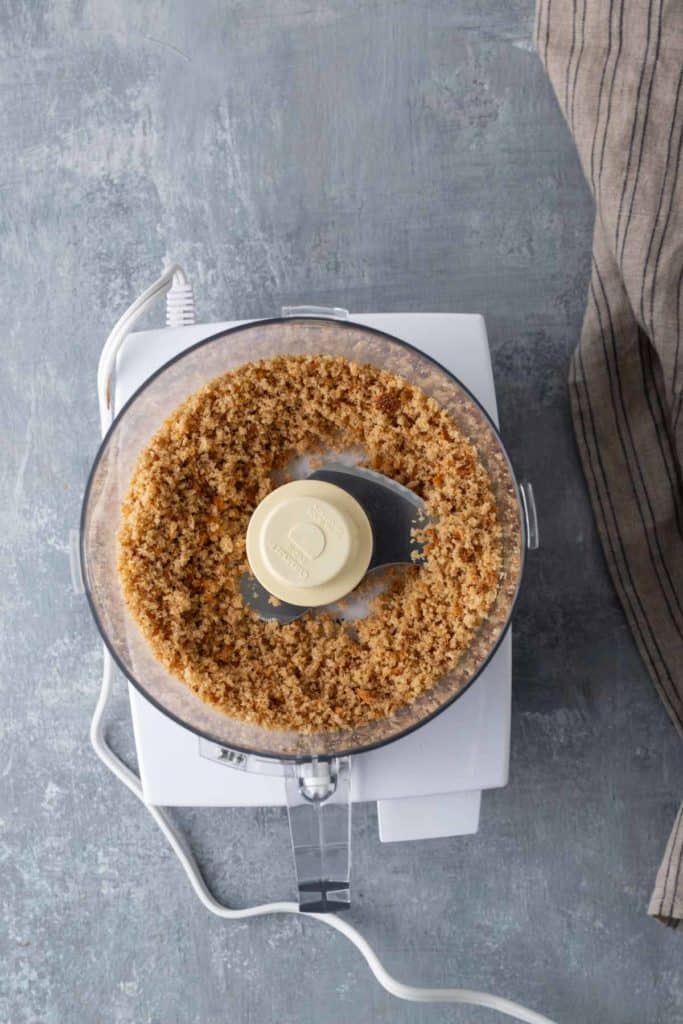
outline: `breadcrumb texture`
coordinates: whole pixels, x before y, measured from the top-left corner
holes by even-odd
[[[118,568],[126,603],[158,660],[204,701],[230,717],[271,730],[288,730],[305,734],[356,728],[391,715],[423,695],[461,659],[494,601],[501,573],[501,529],[489,478],[474,449],[439,403],[399,376],[335,355],[297,355],[252,362],[211,381],[174,410],[138,459],[123,506],[118,541]],[[293,456],[351,449],[363,452],[363,464],[404,484],[424,499],[431,520],[424,530],[426,563],[392,575],[384,591],[372,600],[367,618],[343,622],[328,612],[311,612],[289,625],[263,620],[244,602],[239,589],[240,576],[249,570],[245,550],[246,529],[254,508],[279,483]]]

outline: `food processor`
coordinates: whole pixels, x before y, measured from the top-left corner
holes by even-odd
[[[194,344],[187,334],[194,319],[191,290],[181,269],[174,265],[119,321],[101,357],[98,385],[105,436],[93,466],[84,499],[75,575],[80,575],[105,646],[105,688],[91,736],[99,754],[149,807],[183,861],[182,844],[156,804],[191,802],[184,799],[163,799],[163,775],[174,776],[168,753],[162,765],[147,764],[141,746],[152,729],[195,742],[200,761],[230,769],[232,780],[249,778],[279,798],[267,802],[287,803],[298,889],[299,905],[275,904],[272,909],[315,913],[362,946],[332,911],[344,910],[350,903],[351,805],[359,796],[352,767],[406,748],[464,705],[499,654],[506,653],[509,670],[509,626],[522,579],[526,549],[538,546],[538,536],[532,488],[517,481],[494,421],[467,386],[448,369],[406,340],[334,308],[288,307],[280,317],[197,331]],[[170,413],[207,382],[248,362],[281,355],[327,354],[369,364],[410,380],[446,410],[475,449],[488,474],[502,528],[502,566],[494,603],[459,663],[416,700],[391,715],[353,728],[315,733],[275,731],[229,717],[205,703],[157,661],[126,606],[117,571],[117,538],[123,501],[137,458]],[[137,371],[144,381],[118,410],[116,396],[127,367],[118,357],[135,319],[156,297],[166,291],[169,326],[166,330],[168,359],[159,366],[159,354],[150,358],[149,373]],[[101,719],[112,676],[112,660],[132,684],[131,699],[143,788],[115,767],[104,743]],[[530,1021],[547,1019],[494,996],[469,992],[479,1002]],[[344,473],[363,476],[363,471],[343,463],[323,466],[317,479],[338,484]],[[387,813],[384,839],[408,838]],[[206,906],[214,898],[202,895],[187,862],[183,865]],[[388,987],[367,953],[362,950],[379,980]],[[223,917],[250,913],[230,910]],[[196,803],[213,803],[199,794]],[[485,702],[477,711],[485,719]],[[372,568],[371,550],[365,568]]]
[[[465,692],[495,651],[509,623],[521,579],[524,556],[524,513],[520,492],[498,433],[482,407],[450,373],[409,344],[376,330],[340,318],[291,316],[254,322],[217,333],[175,357],[146,381],[117,416],[97,455],[84,500],[81,540],[83,577],[94,616],[110,652],[131,682],[161,711],[205,739],[247,759],[243,763],[248,770],[284,773],[302,909],[317,911],[337,910],[349,900],[349,777],[353,755],[395,740],[426,722]],[[214,378],[253,360],[300,354],[339,355],[399,375],[415,383],[451,415],[464,437],[474,445],[489,475],[502,529],[502,566],[494,603],[460,662],[423,695],[394,714],[351,729],[312,734],[270,730],[232,718],[205,703],[160,664],[128,612],[117,570],[117,540],[123,500],[137,459],[167,417],[184,400]],[[266,528],[296,506],[296,497],[273,511],[263,508],[283,490],[277,487],[253,514],[247,534],[248,553],[251,533]],[[318,474],[285,487],[314,489],[318,508],[334,509],[326,487],[363,509],[344,489],[331,482],[321,481]],[[262,580],[274,579],[267,589],[278,598],[300,593],[299,606],[309,603],[311,588],[289,586],[287,594],[276,589],[277,578],[262,557]],[[360,577],[356,572],[342,591],[327,595],[331,601],[345,596],[360,582],[372,554],[372,533]]]

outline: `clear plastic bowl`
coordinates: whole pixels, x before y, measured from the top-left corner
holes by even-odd
[[[86,592],[101,634],[117,664],[146,698],[181,725],[222,746],[263,757],[287,760],[315,757],[328,758],[366,750],[394,740],[426,722],[464,693],[492,657],[508,627],[522,576],[525,546],[524,505],[510,462],[495,426],[471,393],[443,367],[413,347],[387,334],[348,322],[305,317],[259,321],[225,331],[199,343],[166,364],[137,391],[114,421],[97,454],[84,499],[81,528],[81,563]],[[303,353],[331,354],[370,364],[405,377],[439,402],[474,446],[489,474],[503,531],[503,565],[497,597],[487,617],[457,667],[435,682],[431,690],[393,715],[354,729],[312,734],[270,730],[236,720],[204,703],[157,661],[126,607],[117,571],[117,541],[122,505],[137,458],[166,418],[187,397],[215,377],[257,359]]]

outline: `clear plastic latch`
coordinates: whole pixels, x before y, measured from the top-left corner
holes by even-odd
[[[340,307],[328,307],[309,305],[301,305],[299,306],[283,306],[281,309],[281,314],[283,318],[294,317],[307,317],[330,318],[345,320],[349,318],[349,311]]]
[[[78,530],[73,529],[69,531],[68,544],[69,566],[72,585],[75,594],[80,595],[84,594],[85,588],[80,559],[80,535]]]
[[[347,756],[328,760],[314,758],[307,762],[290,765],[286,777],[286,788],[290,828],[297,878],[300,909],[305,912],[324,913],[347,909],[350,903],[350,836],[351,814],[350,787],[350,760]]]
[[[527,550],[535,550],[539,548],[540,540],[536,504],[532,484],[528,481],[523,481],[520,485],[520,492],[523,509]]]

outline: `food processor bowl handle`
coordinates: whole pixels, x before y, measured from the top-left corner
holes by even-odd
[[[328,307],[313,305],[300,305],[296,306],[281,306],[281,314],[283,318],[311,317],[316,318],[347,320],[349,316],[348,310],[340,307]]]
[[[522,481],[519,486],[519,490],[522,504],[524,528],[526,543],[528,550],[537,550],[540,545],[540,539],[537,512],[534,491],[531,482],[527,481]]]
[[[351,765],[349,756],[329,759],[314,758],[304,762],[289,764],[286,771],[286,790],[290,828],[299,895],[300,911],[319,913],[332,912],[348,908],[350,904],[350,834],[351,818],[350,775]]]

